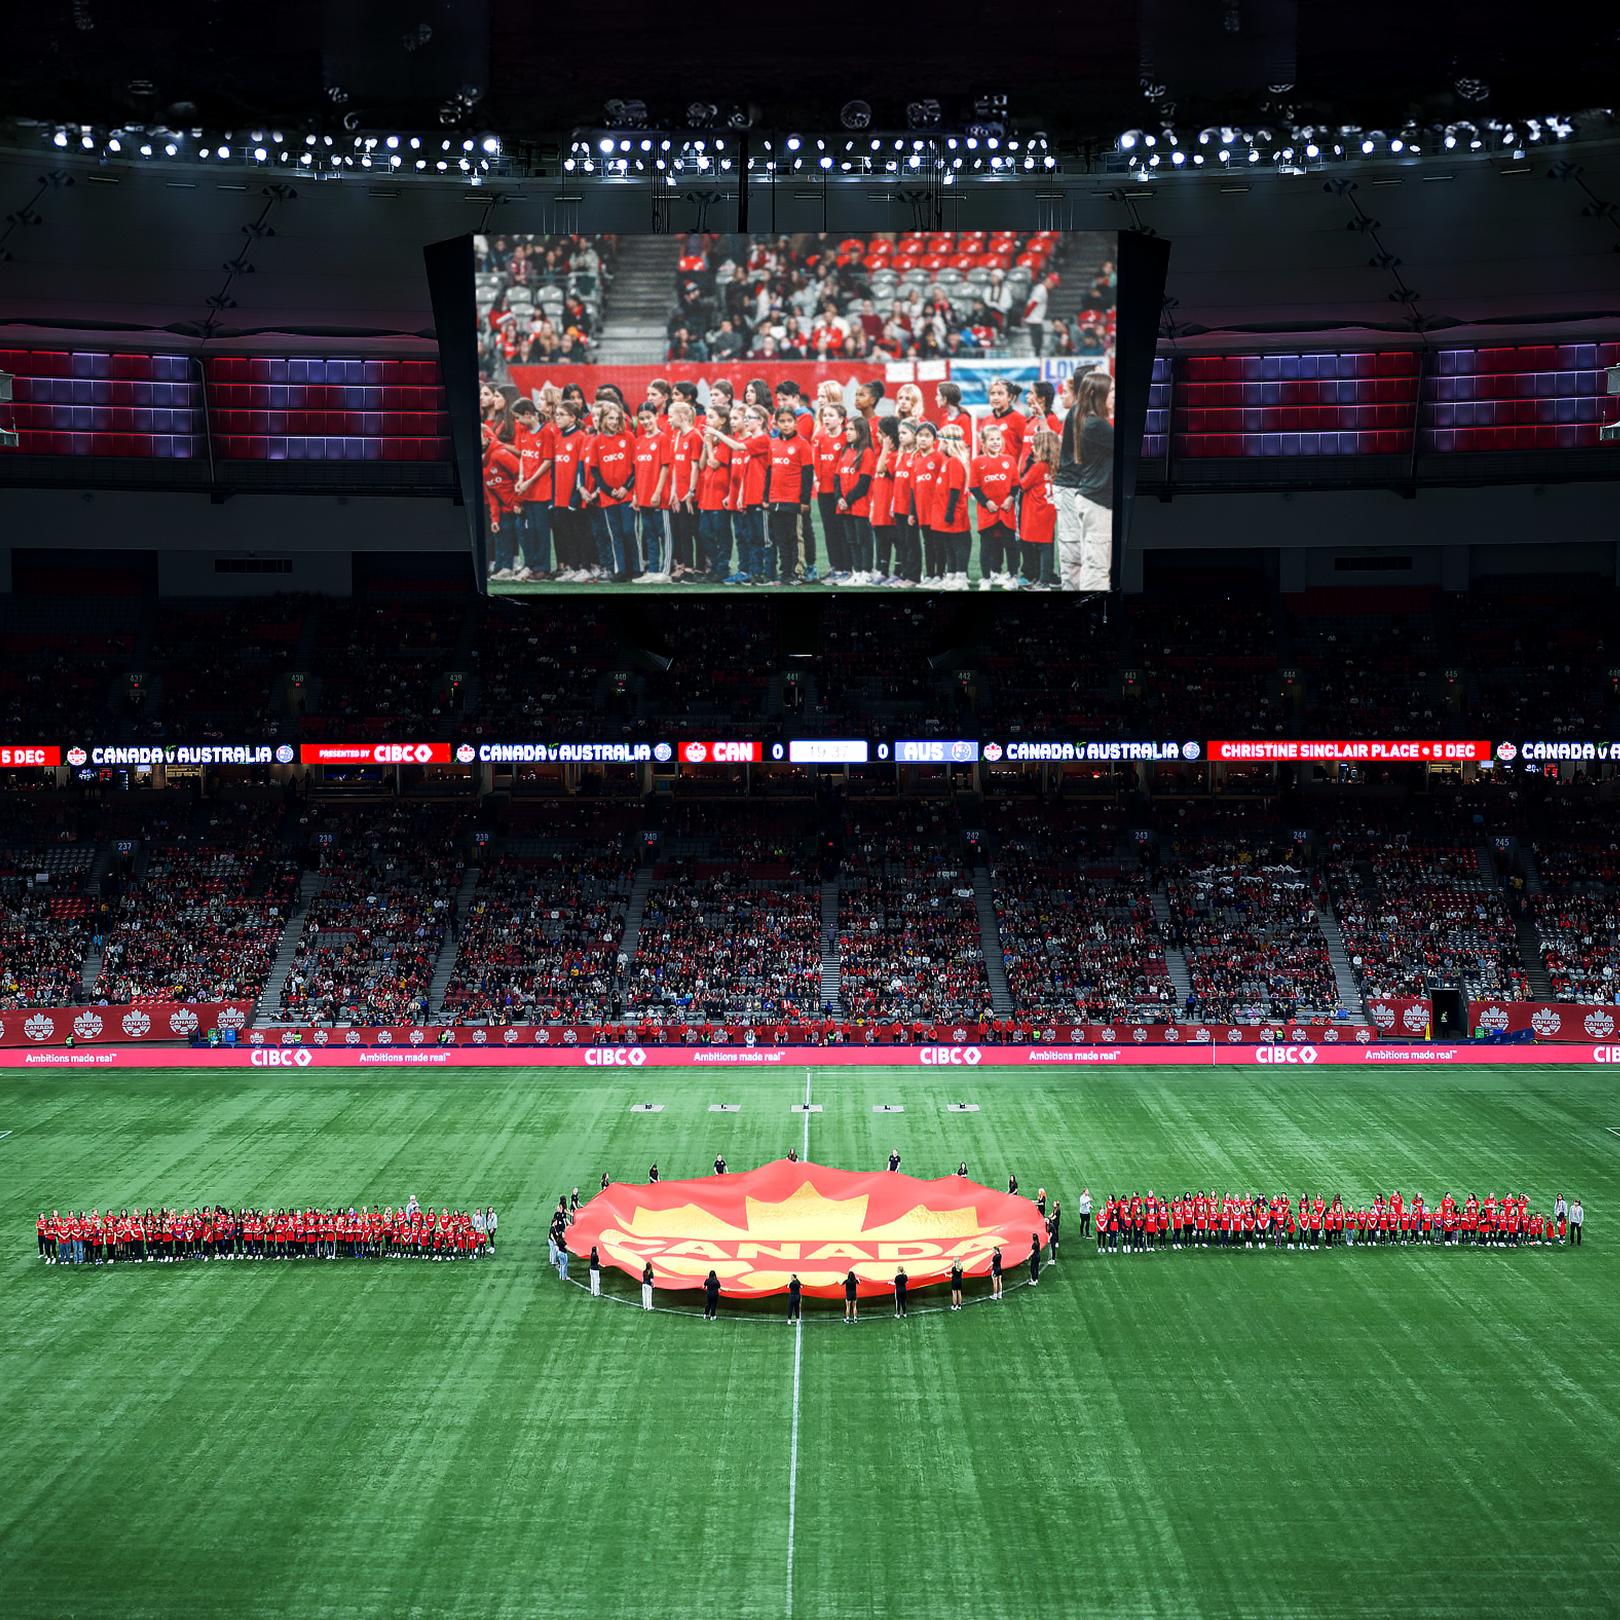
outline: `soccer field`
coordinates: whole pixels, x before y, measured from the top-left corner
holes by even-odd
[[[706,1175],[717,1151],[738,1171],[805,1146],[805,1072],[276,1070],[4,1073],[0,1083],[0,1612],[10,1620],[386,1616],[973,1616],[1615,1614],[1620,1590],[1620,1273],[1608,1219],[1620,1197],[1620,1108],[1605,1071],[1478,1067],[1449,1071],[1143,1069],[1051,1077],[1011,1071],[811,1070],[810,1159],[851,1169],[880,1169],[892,1147],[917,1177],[954,1171],[1063,1198],[1060,1263],[1004,1300],[899,1320],[877,1299],[850,1330],[818,1300],[796,1334],[780,1300],[701,1318],[593,1299],[546,1268],[545,1223],[559,1193],[615,1179]],[[1523,1191],[1544,1210],[1558,1191],[1584,1199],[1589,1242],[1571,1249],[1188,1253],[1102,1258],[1079,1235],[1075,1199],[1112,1190],[1453,1194]],[[397,1204],[413,1192],[423,1204],[496,1205],[502,1242],[493,1261],[44,1266],[33,1223],[40,1208],[202,1202]]]

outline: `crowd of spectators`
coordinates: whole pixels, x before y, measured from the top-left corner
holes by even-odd
[[[1343,1009],[1307,875],[1294,864],[1289,849],[1248,839],[1212,838],[1190,840],[1165,863],[1166,896],[1170,917],[1170,944],[1185,954],[1191,985],[1184,1013],[1198,1022],[1258,1023],[1333,1018]]]
[[[455,963],[439,1015],[443,1022],[600,1022],[610,1017],[614,984],[633,874],[631,858],[611,842],[604,847],[577,845],[564,854],[534,857],[502,854],[480,868],[478,884],[460,928]]]
[[[747,863],[673,862],[668,876],[649,893],[626,990],[626,1009],[646,1021],[685,1019],[768,1021],[791,1016],[814,1017],[820,1004],[821,956],[819,895],[788,878],[749,879]]]
[[[956,820],[948,805],[902,803],[883,812],[865,805],[848,816],[840,878],[838,944],[841,969],[840,998],[845,1017],[866,1022],[979,1020],[991,1016],[990,991],[970,869],[949,847]]]
[[[972,357],[1006,353],[1014,332],[1025,331],[1035,354],[1101,354],[1111,345],[1117,280],[1110,260],[1096,271],[1075,324],[1048,315],[1061,240],[1060,234],[970,231],[849,238],[823,236],[688,237],[680,247],[672,308],[666,323],[667,357],[670,361],[809,360],[870,361]]]
[[[617,249],[613,236],[480,234],[474,237],[476,302],[478,311],[480,372],[499,383],[507,380],[511,365],[581,363],[591,360],[601,327],[604,301],[613,278]]]
[[[1069,857],[1060,840],[1044,847],[1042,838],[1003,836],[992,860],[992,878],[999,938],[1016,1017],[1059,1017],[1097,1021],[1170,1021],[1175,1017],[1174,995],[1145,872],[1123,864],[1082,868]]]
[[[465,863],[465,818],[432,804],[397,804],[326,812],[313,818],[312,845],[318,855],[323,886],[307,908],[292,967],[281,994],[280,1016],[286,1021],[384,1024],[425,1021],[428,995],[441,946],[451,923],[455,895]]]
[[[11,861],[0,859],[0,1009],[76,1004],[83,999],[81,974],[90,939],[90,902],[79,896],[33,896],[6,869]]]
[[[1480,871],[1475,847],[1424,844],[1407,831],[1399,831],[1372,847],[1343,839],[1344,853],[1326,863],[1329,888],[1351,967],[1364,996],[1425,996],[1436,983],[1460,983],[1469,995],[1530,1000],[1528,976],[1518,949],[1517,934],[1501,890],[1487,883]]]
[[[1536,895],[1531,898],[1532,916],[1554,1000],[1576,1002],[1620,1002],[1620,899],[1611,891]]]
[[[294,867],[285,849],[272,846],[264,818],[244,803],[223,803],[216,807],[205,823],[154,837],[146,850],[144,870],[127,881],[103,924],[101,968],[91,993],[95,1001],[113,1004],[148,1001],[206,1002],[256,1000],[262,991],[290,913]]]

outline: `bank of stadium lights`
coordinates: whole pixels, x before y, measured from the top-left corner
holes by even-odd
[[[1534,118],[1461,120],[1451,124],[1423,126],[1411,123],[1394,130],[1345,125],[1330,130],[1308,125],[1277,131],[1269,128],[1211,127],[1198,132],[1195,145],[1205,150],[1184,151],[1179,134],[1167,125],[1157,134],[1140,128],[1124,131],[1115,144],[1128,172],[1149,179],[1162,170],[1212,165],[1225,168],[1268,161],[1282,174],[1305,174],[1308,166],[1392,158],[1404,161],[1459,151],[1524,158],[1532,145],[1568,140],[1577,133],[1577,121],[1567,115]],[[1595,114],[1607,119],[1610,112],[1599,108]]]

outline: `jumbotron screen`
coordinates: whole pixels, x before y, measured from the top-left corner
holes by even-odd
[[[854,588],[1109,591],[1114,571],[1116,235],[1092,232],[968,231],[877,235],[478,236],[474,239],[488,586],[502,593]]]

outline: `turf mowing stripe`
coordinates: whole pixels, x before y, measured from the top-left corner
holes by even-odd
[[[796,1516],[796,1486],[801,1383],[803,1315],[795,1323],[794,1379],[790,1458],[787,1553],[786,1560],[786,1614],[791,1616],[793,1608],[793,1566]],[[806,1077],[802,1159],[808,1162],[808,1149],[812,1072],[807,1066]]]

